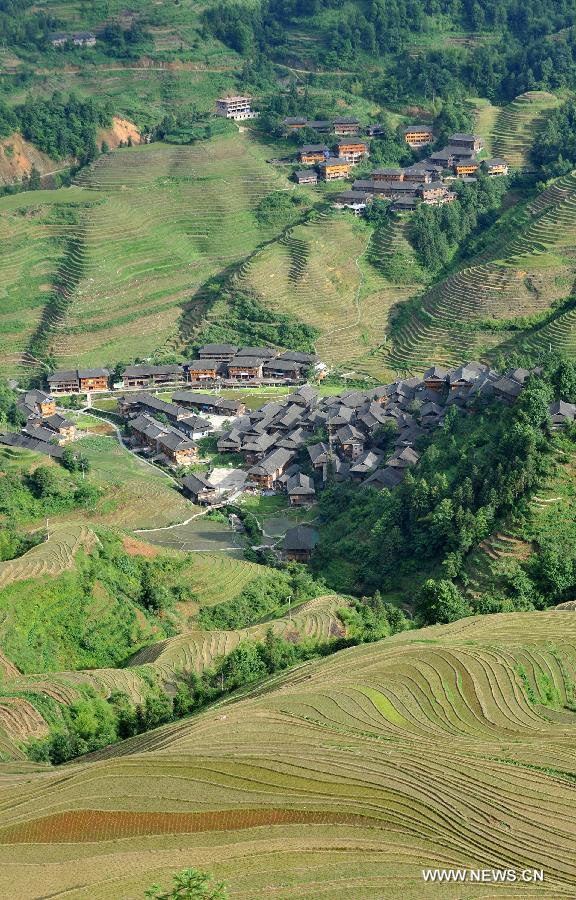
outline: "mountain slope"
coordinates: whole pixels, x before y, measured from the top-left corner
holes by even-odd
[[[66,891],[69,898],[134,898],[155,880],[167,884],[171,872],[193,862],[229,882],[232,896],[335,897],[346,890],[353,896],[418,898],[437,895],[422,883],[422,867],[544,868],[546,878],[537,895],[549,897],[573,896],[576,878],[572,849],[576,827],[575,713],[565,707],[573,703],[576,650],[576,618],[570,611],[481,617],[398,635],[381,643],[355,648],[300,667],[253,690],[245,699],[223,703],[196,717],[141,736],[55,772],[5,771],[0,794],[4,826],[0,831],[1,889],[27,899]],[[465,896],[490,896],[490,889],[468,885]],[[461,885],[443,887],[442,896],[463,897]],[[518,897],[518,886],[502,886],[498,896]]]

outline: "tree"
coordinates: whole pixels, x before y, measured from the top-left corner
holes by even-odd
[[[451,581],[428,579],[424,584],[418,596],[416,604],[417,610],[427,624],[444,623],[449,623],[472,614],[471,608]]]
[[[216,882],[212,874],[193,868],[188,868],[178,873],[173,876],[173,887],[165,891],[156,884],[144,892],[144,896],[153,900],[226,900],[228,894],[224,882]]]

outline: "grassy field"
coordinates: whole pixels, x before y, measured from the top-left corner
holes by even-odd
[[[203,714],[137,737],[67,768],[65,776],[7,766],[2,781],[3,826],[0,832],[1,882],[4,891],[26,899],[65,891],[72,899],[117,900],[138,897],[151,882],[166,884],[188,859],[229,883],[231,897],[339,897],[343,889],[360,898],[400,897],[417,900],[429,893],[422,880],[421,867],[545,869],[538,897],[573,897],[576,875],[573,857],[574,713],[565,707],[573,701],[576,647],[576,620],[573,613],[551,612],[479,617],[400,635],[301,666]],[[498,896],[518,898],[518,885],[500,885]],[[442,897],[462,897],[462,886],[443,887]],[[471,885],[465,896],[487,896],[486,887]]]

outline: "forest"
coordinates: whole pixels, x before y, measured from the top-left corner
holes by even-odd
[[[494,101],[510,100],[523,91],[537,89],[549,90],[576,86],[576,1],[568,0],[551,5],[543,0],[522,3],[517,0],[416,0],[367,0],[342,5],[331,0],[319,0],[305,4],[298,0],[288,3],[266,0],[259,5],[247,8],[232,2],[221,2],[205,11],[205,23],[214,35],[242,55],[253,56],[259,53],[280,62],[289,62],[291,58],[288,29],[294,27],[307,29],[322,38],[309,52],[316,55],[315,63],[326,68],[355,67],[363,81],[363,93],[383,105],[415,99],[454,98],[468,94],[487,97]],[[465,46],[442,46],[415,54],[406,53],[415,37],[430,34],[449,34],[456,31],[480,32],[484,37]],[[381,69],[367,71],[363,63],[376,57]],[[336,7],[339,11],[337,17],[327,14]]]

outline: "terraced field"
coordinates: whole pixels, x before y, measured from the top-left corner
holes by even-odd
[[[0,198],[0,240],[1,254],[0,271],[2,276],[0,290],[0,377],[10,375],[17,371],[27,371],[34,362],[26,352],[31,339],[41,321],[44,308],[50,299],[62,252],[61,240],[72,232],[73,227],[57,220],[58,214],[68,209],[78,209],[83,204],[96,205],[100,195],[77,188],[70,188],[57,191],[41,191]]]
[[[301,666],[247,693],[242,700],[220,704],[200,715],[143,735],[66,768],[66,776],[7,767],[0,790],[4,821],[0,833],[0,890],[26,899],[65,892],[71,899],[116,900],[138,897],[151,882],[165,883],[189,859],[229,882],[231,897],[339,897],[343,893],[364,898],[401,897],[413,900],[438,893],[422,882],[422,867],[543,869],[545,881],[536,888],[522,885],[522,896],[573,897],[576,883],[574,801],[576,714],[569,710],[576,673],[576,618],[571,611],[477,617],[400,635]],[[466,885],[466,897],[492,896],[486,885]],[[498,896],[518,898],[518,885],[499,885]],[[462,885],[445,885],[441,896],[462,897]],[[78,883],[78,861],[82,863],[82,884]]]
[[[196,596],[200,606],[211,606],[237,597],[249,583],[262,573],[262,566],[240,558],[236,558],[227,554],[209,553],[195,553],[191,558],[190,566],[186,570],[186,576],[189,581],[192,593]]]
[[[419,309],[412,318],[399,329],[390,352],[390,364],[401,369],[438,362],[451,365],[469,356],[481,354],[499,345],[506,346],[513,333],[489,328],[490,320],[505,321],[548,312],[551,304],[570,295],[576,272],[574,258],[576,247],[576,173],[561,179],[540,195],[527,209],[523,226],[500,250],[499,258],[481,261],[452,275],[435,285],[423,295]],[[576,340],[573,328],[576,312],[569,310],[536,331],[520,338],[523,346],[557,349],[572,355],[576,352]],[[467,325],[480,321],[487,323],[482,331],[473,331]]]
[[[82,524],[67,523],[54,525],[50,529],[48,539],[30,550],[19,558],[0,563],[0,590],[17,581],[55,576],[66,570],[74,567],[74,556],[81,547],[89,551],[97,540],[96,535],[89,528]]]
[[[321,336],[316,344],[319,355],[332,364],[363,372],[377,373],[383,370],[382,361],[372,355],[383,342],[390,306],[399,299],[407,295],[408,288],[398,290],[366,260],[370,248],[371,230],[348,214],[322,213],[304,225],[297,226],[250,258],[232,280],[242,290],[254,292],[263,304],[275,311],[290,314],[320,330]]]
[[[493,129],[490,142],[492,153],[507,160],[512,167],[517,169],[530,168],[529,152],[536,133],[543,125],[549,112],[562,102],[556,96],[542,91],[531,91],[520,95],[511,103],[502,108],[491,124]],[[481,126],[490,116],[484,109],[480,114]]]
[[[195,629],[173,638],[151,645],[137,653],[129,662],[129,666],[153,665],[154,671],[160,672],[165,681],[173,679],[175,673],[202,672],[213,665],[217,658],[231,653],[240,642],[245,639],[262,640],[270,626],[277,635],[293,641],[308,639],[325,641],[344,634],[344,629],[337,616],[337,610],[346,604],[342,597],[326,596],[314,599],[299,607],[291,619],[283,618],[248,628],[231,631],[207,631]]]
[[[3,226],[8,250],[2,261],[3,289],[7,298],[22,296],[23,313],[17,303],[0,319],[11,354],[4,367],[12,374],[25,366],[27,345],[40,320],[56,277],[67,286],[70,303],[67,315],[49,321],[49,342],[59,364],[65,366],[100,364],[149,354],[180,342],[180,318],[185,310],[184,332],[202,314],[205,295],[194,296],[207,278],[244,258],[263,240],[273,235],[257,224],[252,211],[261,199],[274,189],[288,188],[286,180],[265,163],[266,149],[245,135],[237,134],[194,146],[146,145],[117,151],[100,159],[80,175],[75,189],[49,192],[51,204],[73,199],[85,201],[74,226],[49,225],[39,216],[41,196],[27,193],[17,212],[0,200],[0,241]],[[59,236],[69,233],[75,238],[64,256],[51,263],[50,242],[55,227]]]

